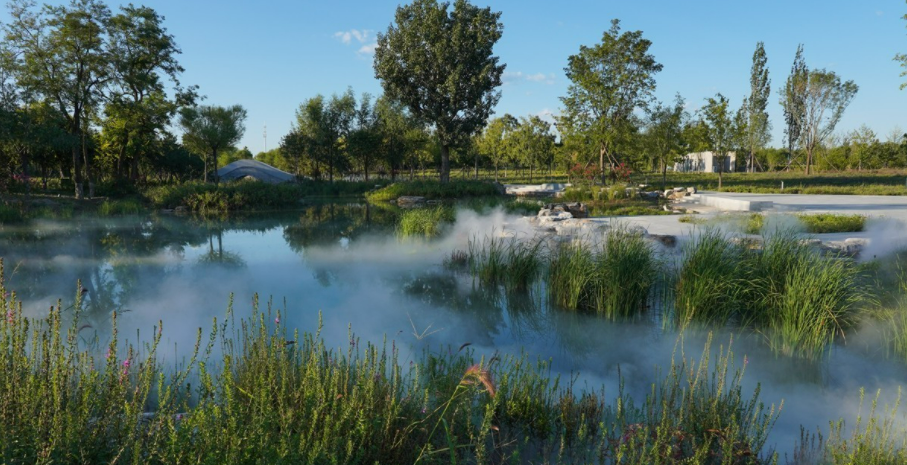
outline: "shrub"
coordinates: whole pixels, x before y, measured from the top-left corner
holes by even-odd
[[[862,215],[820,214],[801,214],[796,217],[805,224],[807,232],[816,234],[825,233],[858,232],[864,231],[866,216]]]
[[[454,180],[443,184],[435,180],[421,180],[417,181],[397,182],[366,194],[367,199],[371,201],[385,201],[394,200],[402,196],[420,196],[432,199],[452,199],[481,196],[493,196],[502,194],[500,185],[491,182],[471,180]]]
[[[25,218],[20,209],[15,207],[0,203],[0,224],[11,224],[23,222]]]
[[[132,199],[125,199],[121,200],[106,200],[99,205],[98,210],[98,214],[102,216],[125,215],[138,214],[144,212],[144,207],[139,201]]]

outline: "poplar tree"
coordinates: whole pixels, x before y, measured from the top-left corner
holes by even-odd
[[[788,144],[789,153],[787,167],[788,171],[794,159],[794,151],[798,146],[805,118],[805,103],[809,71],[803,57],[803,48],[802,44],[798,46],[791,71],[781,92],[780,102],[783,108],[786,127],[785,132]]]
[[[750,81],[750,94],[744,103],[746,120],[746,147],[748,151],[747,170],[751,172],[755,171],[755,153],[769,143],[771,126],[766,109],[771,91],[771,82],[769,76],[769,70],[767,66],[767,58],[764,48],[764,43],[760,41],[757,45],[753,58]]]

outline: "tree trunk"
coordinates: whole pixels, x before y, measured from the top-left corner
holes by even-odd
[[[604,187],[605,183],[605,174],[604,165],[605,153],[605,149],[604,145],[600,145],[599,163],[601,183]]]
[[[474,177],[477,181],[479,176],[478,159],[478,153],[475,154],[474,163]]]
[[[77,200],[81,200],[84,196],[82,182],[80,160],[79,148],[73,145],[72,150],[73,165],[72,178],[74,186],[74,195]]]
[[[448,183],[450,179],[450,147],[446,144],[441,144],[441,167],[439,179],[442,184]]]
[[[805,173],[806,175],[810,175],[810,171],[812,162],[812,149],[808,148],[807,149],[807,158],[806,162]]]
[[[208,176],[209,168],[208,170],[209,162],[209,158],[207,155],[203,157],[204,161],[204,172],[203,179],[204,183],[208,183]]]
[[[367,154],[366,153],[364,166],[365,180],[366,184],[369,180],[369,172],[368,168],[369,162],[369,158]]]
[[[217,172],[218,168],[217,164],[217,151],[218,150],[214,149],[212,155],[213,172],[214,182],[216,186],[219,186],[219,177]]]

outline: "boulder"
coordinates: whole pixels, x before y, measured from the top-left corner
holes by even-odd
[[[570,202],[568,203],[554,203],[545,205],[539,212],[538,217],[549,216],[555,216],[561,213],[569,213],[571,218],[589,218],[587,206],[579,202]]]
[[[188,213],[189,210],[188,207],[184,206],[180,205],[182,206],[177,206],[174,210],[175,213]]]
[[[651,234],[647,236],[650,239],[660,243],[666,247],[671,248],[676,247],[677,241],[676,236],[672,235],[667,235]]]
[[[696,187],[687,187],[686,190],[687,194],[696,194],[697,192],[697,191]]]
[[[425,203],[425,197],[419,196],[400,196],[396,201],[397,205],[402,207],[419,205]]]

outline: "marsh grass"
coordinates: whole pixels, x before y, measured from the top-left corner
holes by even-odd
[[[673,317],[680,326],[692,322],[723,325],[728,323],[740,309],[744,303],[745,273],[744,247],[732,242],[716,229],[709,228],[703,231],[696,240],[687,243],[682,252],[682,260],[675,279],[675,301]]]
[[[25,220],[25,216],[19,208],[2,203],[0,203],[0,224],[14,224],[23,222]]]
[[[456,218],[456,212],[452,207],[446,206],[416,208],[403,211],[400,215],[397,227],[397,234],[402,237],[408,237],[419,236],[428,238],[437,237],[444,231],[445,227],[453,223]]]
[[[437,200],[487,196],[497,196],[502,194],[499,186],[492,182],[472,180],[454,180],[443,184],[436,180],[417,180],[396,182],[367,193],[366,198],[371,201],[385,201],[394,200],[402,196],[420,196]]]
[[[140,214],[145,210],[144,206],[138,200],[132,199],[122,199],[118,200],[106,200],[99,205],[97,211],[100,216],[129,215]]]
[[[818,234],[823,233],[860,232],[864,230],[867,217],[862,215],[828,214],[802,214],[796,216],[805,226],[808,233]]]
[[[235,320],[231,306],[223,323],[215,320],[207,337],[199,329],[195,346],[177,366],[166,367],[159,350],[164,329],[159,322],[150,341],[135,348],[118,335],[115,313],[109,342],[87,335],[93,328],[82,323],[80,304],[54,307],[45,319],[27,319],[15,294],[1,291],[0,304],[6,313],[0,323],[0,459],[5,463],[333,463],[356,464],[391,463],[627,463],[766,463],[764,443],[778,412],[759,403],[759,390],[745,396],[730,353],[721,350],[717,364],[711,365],[708,344],[699,362],[676,359],[639,404],[621,389],[610,402],[601,390],[581,390],[573,376],[565,381],[551,374],[549,362],[530,363],[525,355],[478,359],[468,350],[425,351],[408,365],[399,359],[395,343],[378,346],[362,342],[351,332],[344,348],[328,349],[317,333],[290,333],[280,322],[283,310],[259,311],[255,300],[250,318]]]
[[[536,281],[542,270],[542,242],[538,240],[523,240],[513,237],[498,237],[493,234],[484,238],[480,241],[474,238],[469,241],[469,265],[471,274],[480,284],[488,286],[502,286],[508,291],[525,291]]]

